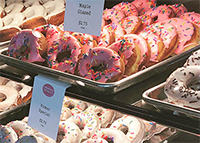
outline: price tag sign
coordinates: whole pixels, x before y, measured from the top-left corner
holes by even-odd
[[[31,102],[29,113],[28,125],[41,132],[46,135],[55,140],[57,139],[57,136],[60,118],[63,101],[66,89],[71,85],[63,82],[62,82],[40,75],[39,75],[35,77]]]
[[[84,33],[100,36],[101,32],[101,27],[103,10],[104,6],[104,0],[66,0],[65,18],[64,21],[64,30],[68,31]]]

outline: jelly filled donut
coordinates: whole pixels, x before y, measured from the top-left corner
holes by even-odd
[[[78,67],[79,73],[79,75],[85,78],[90,79],[95,81],[104,82],[111,82],[116,81],[121,79],[124,73],[125,68],[123,60],[116,52],[110,49],[103,47],[96,47],[92,49],[91,48],[89,52],[83,55],[80,61],[80,63]]]
[[[79,57],[81,54],[81,46],[78,41],[74,36],[64,33],[58,39],[54,41],[52,45],[49,49],[48,54],[48,59],[47,57],[49,67],[53,69],[70,73],[75,74],[78,61],[79,61]]]
[[[1,137],[0,138],[0,142],[5,143],[13,143],[17,141],[18,139],[18,137],[16,133],[11,127],[4,125],[0,125],[0,133]]]
[[[193,88],[191,87],[193,86],[199,82],[200,70],[200,66],[185,66],[187,67],[183,67],[179,68],[172,73],[167,79],[164,87],[164,91],[167,96],[169,101],[176,104],[181,106],[185,106],[193,108],[200,108],[200,91]]]
[[[41,33],[37,31],[33,31],[29,29],[25,30],[23,30],[15,35],[11,40],[11,41],[8,48],[8,54],[11,58],[12,57],[25,61],[30,62],[41,63],[45,62],[46,57],[47,53],[47,42],[45,37]]]

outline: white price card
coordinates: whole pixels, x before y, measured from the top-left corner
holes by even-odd
[[[56,140],[57,136],[60,118],[63,101],[66,89],[71,85],[51,78],[40,75],[39,75],[35,77],[34,82],[33,90],[30,108],[29,112],[28,125],[48,136],[53,139]]]
[[[68,31],[84,33],[93,35],[100,36],[101,32],[101,27],[102,19],[104,4],[104,0],[66,0],[65,18],[64,21],[64,30]]]

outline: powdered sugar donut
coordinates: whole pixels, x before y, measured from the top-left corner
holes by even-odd
[[[115,121],[111,124],[110,128],[117,129],[123,132],[127,137],[130,141],[130,143],[132,143],[141,142],[144,136],[144,126],[143,122],[139,121],[140,120],[135,117],[127,115],[124,115],[124,116]]]
[[[102,47],[96,47],[92,49],[87,53],[85,54],[81,57],[80,63],[78,67],[79,73],[80,76],[85,78],[100,82],[112,82],[121,79],[124,73],[124,69],[125,69],[123,60],[122,59],[116,52],[108,48]]]
[[[199,91],[189,87],[196,84],[197,82],[198,84],[200,73],[200,66],[188,66],[186,67],[182,67],[175,70],[167,79],[164,87],[164,91],[167,96],[169,101],[176,104],[181,106],[185,106],[193,108],[200,108],[200,93]]]
[[[3,143],[12,143],[17,141],[18,139],[18,137],[14,130],[12,128],[5,125],[0,125],[0,141]]]
[[[66,142],[75,143],[81,142],[82,138],[82,133],[78,126],[75,123],[66,121],[60,121],[59,126],[57,140],[57,142],[66,143]]]
[[[12,121],[7,124],[7,126],[11,127],[17,134],[18,136],[18,138],[20,138],[26,135],[32,135],[34,133],[33,129],[29,126],[25,122],[16,120],[17,121]]]
[[[48,60],[48,65],[50,68],[74,74],[76,73],[76,69],[78,61],[79,61],[79,57],[81,54],[81,46],[78,41],[74,36],[64,33],[58,39],[54,41],[51,47],[49,48],[47,60]]]

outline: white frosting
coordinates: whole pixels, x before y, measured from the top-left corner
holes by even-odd
[[[24,14],[22,13],[11,13],[13,14],[9,14],[1,19],[3,20],[5,26],[18,26],[23,22],[24,18]]]
[[[46,16],[46,12],[45,8],[41,5],[37,4],[39,5],[35,4],[33,5],[30,7],[29,7],[23,12],[26,18],[31,18],[39,16]]]
[[[5,6],[5,0],[0,0],[0,7],[4,8]]]
[[[1,17],[0,19],[0,28],[4,27],[3,26],[3,21]]]
[[[9,13],[9,14],[13,13],[17,13],[21,12],[24,6],[22,2],[16,2],[18,3],[13,3],[9,5],[6,7],[4,8],[6,9],[4,9],[7,14]]]

